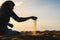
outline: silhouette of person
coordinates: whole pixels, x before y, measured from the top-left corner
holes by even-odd
[[[15,14],[13,10],[15,5],[13,1],[6,1],[2,4],[1,8],[0,17],[0,34],[4,34],[6,30],[7,31],[8,30],[7,26],[9,25],[10,17],[12,17],[15,21],[19,22],[23,22],[29,19],[37,20],[36,19],[38,18],[34,16],[26,17],[19,17]]]

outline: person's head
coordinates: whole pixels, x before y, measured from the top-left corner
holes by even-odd
[[[15,5],[13,1],[5,1],[2,5],[1,7],[4,8],[8,8],[13,9]]]

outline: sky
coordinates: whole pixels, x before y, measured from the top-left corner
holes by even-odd
[[[37,22],[37,29],[35,29],[40,31],[45,30],[60,30],[60,0],[11,0],[16,4],[14,8],[14,12],[20,17],[25,17],[34,16],[38,17]],[[20,31],[32,31],[34,26],[33,24],[34,24],[33,20],[31,19],[24,22],[17,22],[13,20],[15,19],[11,18],[10,20],[10,24],[11,22],[14,26],[15,27],[9,29]],[[1,0],[0,3],[0,4],[4,2],[3,1],[7,1],[5,0],[1,1],[3,0]]]

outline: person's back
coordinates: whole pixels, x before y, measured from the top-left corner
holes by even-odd
[[[7,11],[1,8],[0,13],[0,34],[1,34],[5,33],[3,32],[7,30],[7,26],[8,18],[9,18],[7,14],[5,14],[6,12]]]

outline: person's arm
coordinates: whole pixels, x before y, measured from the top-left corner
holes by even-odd
[[[29,19],[37,20],[36,19],[38,18],[34,16],[26,17],[18,17],[12,10],[11,16],[13,19],[19,22],[23,22]]]
[[[27,20],[32,18],[28,17],[19,17],[13,12],[12,11],[11,16],[12,18],[17,21],[20,22],[26,21]]]

